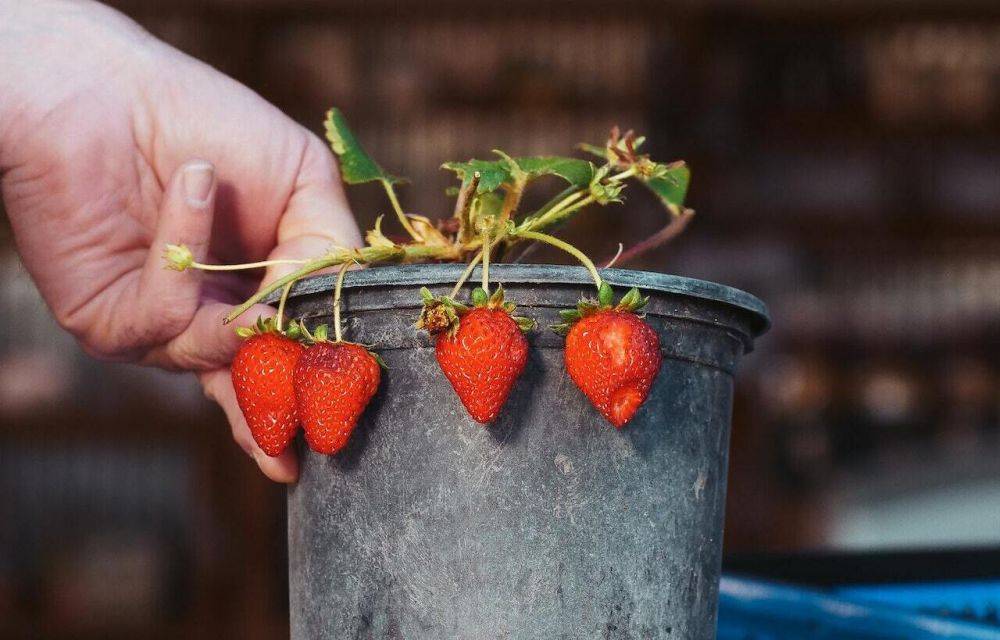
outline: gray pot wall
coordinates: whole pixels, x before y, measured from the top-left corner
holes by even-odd
[[[649,398],[630,424],[619,432],[602,418],[564,372],[562,338],[545,328],[594,288],[583,268],[542,265],[494,265],[492,281],[502,283],[522,314],[537,318],[540,329],[529,336],[532,347],[529,363],[499,419],[487,428],[472,422],[438,367],[430,338],[412,327],[419,311],[419,285],[446,294],[462,270],[462,265],[414,265],[353,271],[346,279],[343,297],[347,339],[371,345],[389,365],[379,390],[345,450],[333,458],[311,453],[298,441],[302,456],[301,479],[288,493],[291,629],[292,639],[636,639],[703,639],[714,638],[733,383],[737,362],[768,324],[765,306],[750,294],[711,283],[658,274],[612,269],[602,272],[619,295],[635,285],[651,296],[646,319],[660,334],[664,361]],[[290,316],[304,316],[310,326],[331,321],[332,275],[300,281],[287,305]]]

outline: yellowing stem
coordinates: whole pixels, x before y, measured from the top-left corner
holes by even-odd
[[[283,327],[284,310],[289,292],[294,283],[294,280],[288,282],[285,286],[280,297],[276,320],[276,328],[279,333],[282,331]]]
[[[483,258],[483,251],[480,251],[469,264],[455,285],[450,295],[451,300],[455,300],[461,290],[461,288],[470,276],[477,265]]]
[[[482,286],[483,290],[489,293],[489,271],[491,247],[490,244],[490,230],[486,230],[482,236],[483,248],[481,252],[483,265],[482,274]]]
[[[586,267],[590,273],[594,281],[597,288],[599,289],[603,281],[594,263],[581,251],[572,245],[555,237],[543,233],[532,231],[520,231],[515,236],[539,241],[551,245],[564,251],[572,255]]]
[[[414,241],[420,242],[422,239],[413,227],[408,218],[403,211],[391,183],[383,179],[382,183],[388,198],[401,224]]]
[[[351,264],[349,262],[343,264],[339,271],[335,287],[333,308],[334,306],[334,324],[335,342],[342,342],[342,334],[340,314],[340,306],[342,287],[346,273]]]

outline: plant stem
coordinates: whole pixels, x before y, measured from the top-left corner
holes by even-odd
[[[624,264],[650,251],[671,240],[682,232],[694,216],[694,210],[687,209],[682,212],[680,216],[675,218],[665,227],[655,234],[624,251],[620,251],[615,260]]]
[[[336,282],[334,294],[334,322],[335,342],[340,343],[342,339],[340,308],[341,293],[344,280],[347,271],[352,262],[345,262],[340,268]]]
[[[463,186],[456,201],[454,217],[459,220],[459,227],[458,242],[465,242],[473,238],[474,234],[471,223],[470,212],[481,178],[480,172],[476,171],[467,185]]]
[[[368,246],[357,249],[337,249],[325,255],[306,263],[298,270],[274,281],[265,286],[247,300],[233,309],[224,320],[224,324],[228,324],[248,309],[291,281],[300,279],[317,271],[349,261],[365,264],[406,261],[410,259],[425,260],[457,260],[463,252],[475,249],[477,245],[471,242],[472,246],[444,245],[446,246],[399,245],[391,247],[378,247]]]
[[[636,175],[636,168],[634,165],[628,169],[606,179],[607,182],[620,181]]]
[[[285,286],[282,292],[277,310],[276,327],[278,333],[281,333],[283,326],[284,309],[289,292],[295,281],[294,280],[288,282]]]
[[[594,195],[589,195],[581,200],[574,202],[567,206],[559,205],[541,216],[532,220],[526,220],[524,230],[535,230],[547,227],[574,212],[596,201]],[[584,192],[579,192],[580,196]]]
[[[624,249],[624,245],[620,242],[618,245],[618,249],[615,255],[609,260],[608,260],[603,268],[606,269],[612,267],[617,261],[621,255]]]
[[[551,245],[564,251],[572,255],[586,267],[590,273],[598,289],[599,289],[603,281],[594,263],[581,251],[572,245],[551,235],[546,234],[533,231],[521,231],[516,234],[517,236],[542,242]]]
[[[557,203],[534,220],[537,221],[541,221],[562,212],[563,210],[585,194],[588,190],[579,190],[572,193]]]
[[[252,269],[263,268],[276,265],[291,264],[306,264],[310,261],[307,259],[276,259],[270,260],[232,265],[225,265],[205,264],[197,262],[193,262],[187,267],[207,271],[231,271]]]
[[[482,239],[483,247],[481,252],[483,265],[482,272],[482,288],[489,294],[489,270],[491,246],[490,245],[490,229],[488,229],[483,232]]]
[[[483,251],[480,251],[469,264],[455,285],[449,297],[453,300],[455,300],[465,282],[471,275],[474,269],[483,257]]]
[[[423,239],[419,236],[402,209],[392,185],[387,179],[381,181],[392,206],[400,222],[412,239],[419,242]]]

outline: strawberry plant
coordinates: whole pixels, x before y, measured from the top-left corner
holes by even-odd
[[[384,170],[360,145],[339,109],[330,110],[325,121],[326,136],[339,160],[342,179],[348,184],[381,183],[405,240],[392,239],[383,231],[384,215],[377,219],[363,247],[331,247],[325,254],[302,260],[266,261],[242,265],[209,265],[196,263],[187,247],[169,244],[164,255],[170,268],[218,270],[257,268],[277,263],[296,264],[298,269],[265,285],[226,317],[228,323],[274,292],[283,290],[275,331],[257,331],[291,341],[295,337],[310,344],[294,365],[294,388],[297,412],[312,448],[329,453],[340,450],[378,385],[380,373],[376,357],[363,347],[340,339],[339,302],[334,304],[336,339],[330,342],[321,328],[310,334],[303,325],[291,323],[297,336],[281,331],[282,308],[291,285],[299,279],[335,265],[343,265],[337,284],[337,301],[347,264],[461,262],[468,265],[448,296],[436,296],[422,289],[423,307],[417,326],[434,335],[438,364],[473,418],[485,424],[495,419],[527,361],[528,343],[523,334],[533,328],[531,320],[513,316],[514,303],[505,299],[502,286],[490,293],[489,267],[492,262],[524,258],[536,243],[548,244],[571,254],[589,270],[597,292],[597,300],[582,300],[576,309],[563,312],[564,324],[555,328],[567,334],[566,368],[576,384],[608,420],[620,428],[645,400],[660,365],[659,341],[655,332],[636,313],[645,301],[635,289],[613,305],[613,292],[594,263],[575,247],[550,233],[587,207],[620,204],[629,182],[650,190],[664,207],[667,222],[660,231],[632,248],[622,249],[610,263],[632,259],[679,234],[694,214],[683,205],[691,173],[683,162],[659,163],[639,151],[645,138],[614,128],[604,146],[579,145],[589,159],[558,156],[512,157],[497,149],[495,158],[443,163],[443,168],[454,173],[459,181],[451,214],[435,218],[403,211],[395,190],[402,180]],[[544,176],[559,178],[566,186],[535,210],[523,210],[523,196],[530,185]],[[466,304],[458,301],[464,284],[481,263],[482,281]],[[249,399],[243,410],[253,412]]]

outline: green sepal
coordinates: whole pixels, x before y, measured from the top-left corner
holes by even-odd
[[[602,282],[599,291],[599,299],[582,298],[577,304],[576,309],[565,309],[559,311],[561,322],[550,327],[553,331],[561,335],[566,335],[574,323],[589,315],[602,311],[610,310],[635,313],[649,302],[649,296],[643,296],[638,289],[634,287],[627,292],[615,306],[613,302],[613,291],[608,283]]]
[[[638,289],[633,287],[621,299],[615,309],[621,311],[633,312],[637,311],[643,307],[648,303],[649,297],[642,296]]]
[[[240,338],[245,339],[252,337],[258,333],[251,327],[237,327],[235,331]]]
[[[559,311],[560,318],[566,323],[570,324],[577,321],[581,319],[581,314],[578,310],[574,309],[564,309]]]
[[[599,287],[598,296],[598,301],[602,307],[610,307],[613,302],[614,294],[613,290],[609,284],[602,280],[602,281]]]
[[[601,305],[597,300],[584,298],[577,303],[577,311],[581,317],[591,314],[601,309]]]
[[[370,353],[380,367],[384,370],[388,370],[388,367],[380,355],[377,353],[369,350],[368,352]]]
[[[426,287],[421,287],[419,292],[423,302],[430,302],[434,300],[434,296],[430,290]]]
[[[512,302],[504,302],[501,307],[505,311],[509,314],[513,314],[516,309],[516,304]]]
[[[474,307],[483,307],[489,302],[489,296],[485,290],[480,287],[476,287],[471,294],[471,300]]]
[[[618,306],[621,308],[631,310],[641,300],[641,296],[637,288],[631,288],[621,299]]]
[[[534,319],[522,316],[512,316],[513,319],[523,333],[527,333],[533,330],[537,327],[537,323]]]
[[[550,326],[550,329],[556,333],[562,336],[566,336],[568,333],[572,325],[571,323],[559,323]]]
[[[504,301],[504,291],[502,285],[498,285],[496,289],[489,299],[487,305],[492,308],[497,308],[505,306]]]
[[[329,329],[327,324],[321,324],[314,328],[312,335],[312,342],[323,342],[328,340]]]
[[[294,340],[299,340],[302,336],[302,334],[299,323],[295,321],[291,321],[288,325],[284,332],[287,337]]]

